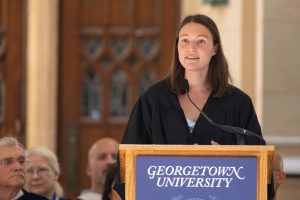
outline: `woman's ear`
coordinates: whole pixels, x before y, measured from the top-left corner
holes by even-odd
[[[54,174],[56,182],[57,181],[59,177],[59,174],[55,173]]]
[[[213,48],[213,54],[214,56],[217,52],[218,48],[218,44],[215,44]]]

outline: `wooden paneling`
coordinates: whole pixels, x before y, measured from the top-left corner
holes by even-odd
[[[25,74],[24,59],[24,46],[25,30],[23,26],[24,12],[25,5],[24,1],[16,0],[0,0],[0,91],[0,136],[8,135],[17,135],[22,140],[24,140],[23,126],[25,121],[24,108],[24,99],[25,83],[24,78]]]
[[[68,194],[75,197],[81,189],[89,187],[90,180],[85,173],[88,149],[97,139],[106,136],[112,137],[120,141],[131,110],[142,90],[147,88],[147,84],[151,84],[165,76],[169,69],[172,47],[179,17],[179,1],[168,0],[65,0],[60,2],[61,15],[60,20],[59,85],[59,155],[63,162],[63,183]]]

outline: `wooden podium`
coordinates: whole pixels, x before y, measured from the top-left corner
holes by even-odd
[[[136,171],[137,158],[141,156],[147,158],[148,156],[155,157],[188,157],[186,158],[192,157],[227,158],[255,158],[256,172],[256,184],[254,189],[256,192],[256,200],[267,200],[267,184],[270,182],[272,174],[272,162],[274,150],[274,146],[264,146],[242,145],[134,145],[120,144],[119,148],[121,181],[126,184],[125,195],[125,200],[142,200],[140,199],[136,199],[136,188],[137,190],[136,180],[137,176]],[[170,199],[184,199],[174,197]],[[158,200],[161,198],[155,198]]]

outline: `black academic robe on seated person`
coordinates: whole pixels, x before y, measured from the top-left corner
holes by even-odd
[[[23,192],[24,194],[16,200],[48,200],[48,199],[42,196],[32,193],[26,192],[28,191],[23,190]]]
[[[130,118],[121,143],[124,144],[189,144],[210,145],[212,140],[222,145],[229,145],[236,144],[237,139],[235,134],[221,130],[208,122],[203,115],[200,115],[196,122],[193,132],[190,133],[184,113],[180,105],[177,94],[170,89],[168,78],[155,84],[146,91],[138,100],[132,111]],[[238,88],[233,86],[224,96],[220,97],[209,96],[207,101],[202,110],[216,123],[221,124],[244,128],[262,136],[261,129],[250,97]],[[245,139],[246,144],[265,144],[264,141],[252,136],[247,136]],[[120,184],[116,184],[115,188],[122,197],[125,190]]]

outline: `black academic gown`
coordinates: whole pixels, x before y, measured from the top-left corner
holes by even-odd
[[[222,145],[231,145],[237,143],[237,137],[235,134],[221,130],[208,122],[201,114],[196,122],[194,130],[190,133],[184,113],[180,105],[177,95],[170,88],[168,78],[155,84],[146,91],[138,100],[132,111],[130,118],[121,143],[124,144],[189,144],[210,145],[212,140]],[[253,104],[249,96],[236,87],[233,86],[224,96],[220,97],[209,96],[207,101],[202,110],[216,123],[239,127],[249,130],[262,137],[261,130]],[[265,144],[265,141],[252,136],[246,136],[245,140],[246,144]],[[124,188],[120,187],[120,184],[116,184],[115,188],[123,197]]]
[[[24,190],[22,190],[24,194],[19,198],[16,200],[48,200],[48,199],[42,196],[32,193],[30,193]]]
[[[177,95],[170,88],[167,80],[163,80],[154,85],[143,95],[138,100],[133,110],[123,137],[122,144],[198,144],[207,145],[211,144],[211,139],[223,145],[236,144],[236,135],[232,133],[221,130],[208,122],[203,115],[200,115],[196,122],[194,130],[190,133],[184,113],[180,106]],[[202,110],[216,123],[229,125],[243,128],[251,131],[261,136],[261,129],[250,97],[236,87],[232,87],[231,91],[227,92],[223,97],[216,97],[210,96]],[[265,143],[256,138],[246,137],[246,144],[256,144]]]

